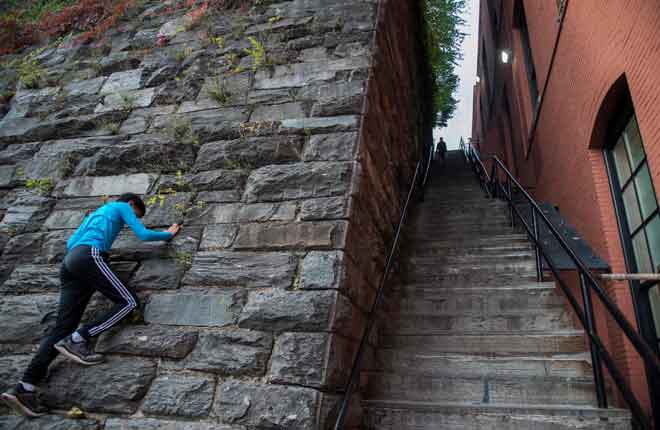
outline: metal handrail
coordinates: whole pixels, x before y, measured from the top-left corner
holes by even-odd
[[[491,156],[492,168],[489,176],[476,148],[468,144],[463,152],[482,184],[492,196],[503,196],[509,205],[512,224],[515,224],[515,214],[526,230],[535,248],[538,279],[542,280],[542,257],[546,260],[548,266],[570,303],[583,326],[590,340],[592,363],[599,407],[607,408],[607,398],[602,366],[603,362],[630,409],[636,424],[646,430],[651,430],[654,426],[625,380],[596,331],[591,296],[592,291],[599,297],[605,308],[642,358],[648,371],[660,373],[660,359],[650,346],[636,331],[619,308],[609,298],[594,276],[565,240],[543,212],[537,203],[504,165],[497,156]],[[583,309],[569,287],[561,278],[558,270],[548,256],[544,244],[540,241],[538,225],[539,220],[545,224],[552,235],[574,263],[579,273],[583,305]],[[532,207],[532,227],[524,218],[514,203],[512,193],[514,186]],[[505,174],[506,186],[498,180],[498,169]],[[660,423],[656,423],[656,427],[660,429]]]
[[[359,347],[354,360],[349,379],[345,388],[340,410],[337,419],[335,423],[334,430],[342,430],[349,408],[350,400],[354,390],[359,381],[359,377],[366,346],[375,322],[376,312],[382,300],[384,294],[384,290],[392,267],[402,231],[403,226],[408,214],[411,201],[415,191],[419,186],[422,190],[421,196],[423,199],[423,188],[426,184],[432,159],[433,145],[430,145],[430,151],[427,160],[423,155],[416,165],[414,176],[397,226],[395,235],[386,262],[376,295],[372,304],[367,322],[363,332]],[[426,169],[423,173],[421,169]]]

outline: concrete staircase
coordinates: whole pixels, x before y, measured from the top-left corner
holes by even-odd
[[[597,410],[591,367],[584,349],[583,333],[575,328],[562,300],[550,282],[536,283],[534,256],[526,236],[510,227],[507,208],[504,202],[486,199],[459,152],[450,152],[447,163],[434,174],[430,181],[426,200],[411,217],[408,235],[409,249],[405,252],[406,282],[391,293],[389,303],[396,303],[394,314],[384,324],[374,365],[362,375],[367,382],[364,427],[370,430],[496,430],[505,429],[564,430],[573,429],[626,430],[631,428],[629,412],[619,409]]]

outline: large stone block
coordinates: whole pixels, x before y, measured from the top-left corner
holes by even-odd
[[[201,332],[197,345],[193,351],[185,360],[177,362],[168,362],[169,367],[177,370],[182,369],[213,373],[223,376],[261,376],[265,374],[273,343],[272,333],[232,328]]]
[[[329,334],[325,333],[284,333],[277,338],[273,352],[268,378],[270,382],[282,384],[293,384],[306,386],[321,387],[324,382]]]
[[[43,226],[49,230],[64,229],[76,229],[81,223],[85,217],[88,211],[84,210],[57,210],[52,212],[48,218],[45,221]]]
[[[249,253],[227,252],[200,252],[194,258],[192,267],[185,276],[183,281],[184,285],[201,286],[233,286],[262,288],[266,287],[285,288],[291,286],[297,265],[297,260],[292,254],[284,253]]]
[[[52,367],[46,389],[47,404],[51,407],[66,409],[76,406],[85,411],[131,414],[137,409],[139,401],[143,398],[156,374],[156,363],[151,360],[113,357],[108,359],[106,363],[100,365],[88,367],[71,364],[67,362],[60,362]]]
[[[57,291],[60,285],[60,265],[37,265],[30,264],[17,266],[13,271],[5,283],[0,286],[0,292],[7,294],[21,294],[39,292]]]
[[[142,409],[146,414],[155,415],[166,415],[198,418],[208,415],[213,399],[216,383],[214,377],[168,374],[162,374],[154,381],[142,405]]]
[[[344,219],[348,217],[349,205],[348,199],[342,196],[340,197],[333,197],[316,199],[306,200],[301,204],[300,219],[302,221],[322,220],[333,219]]]
[[[307,116],[301,103],[294,102],[292,103],[288,103],[273,105],[261,105],[256,108],[250,117],[250,122],[277,121],[282,121],[291,118],[302,118]]]
[[[10,355],[4,354],[0,356],[0,392],[4,392],[12,387],[22,378],[23,374],[32,358],[32,356],[24,354]],[[0,415],[5,408],[4,402],[0,406]]]
[[[177,294],[158,294],[152,295],[145,311],[145,321],[149,323],[155,323],[167,325],[199,326],[210,326],[220,327],[234,324],[237,320],[244,302],[244,292],[232,291],[220,291],[216,293],[195,292],[191,291]]]
[[[132,418],[128,419],[116,418],[110,418],[106,421],[105,430],[244,430],[243,427],[230,426],[211,422],[177,421],[169,421],[150,418]],[[77,430],[79,429],[70,429]]]
[[[102,148],[89,157],[82,159],[74,171],[75,176],[100,176],[146,172],[174,172],[180,169],[184,169],[194,163],[195,155],[192,145],[178,145],[166,137],[158,136],[151,136],[131,140],[128,144],[116,145],[110,147]]]
[[[286,202],[284,203],[262,203],[243,205],[245,204],[212,204],[192,216],[188,223],[207,225],[214,224],[278,221],[290,221],[295,218],[297,210],[297,204],[294,202]]]
[[[336,60],[301,63],[296,63],[283,66],[276,66],[273,72],[261,71],[256,74],[254,88],[259,90],[295,87],[303,87],[315,83],[334,80],[338,73],[342,71],[348,71],[368,67],[369,58],[363,57],[354,57]]]
[[[342,286],[344,269],[343,256],[343,252],[335,251],[328,252],[316,251],[311,251],[304,257],[301,270],[299,288],[303,290],[326,289],[338,289]]]
[[[192,187],[199,191],[207,191],[232,190],[242,188],[245,182],[247,175],[246,171],[238,170],[225,170],[220,169],[198,173],[191,176],[190,183]]]
[[[182,113],[174,115],[164,115],[156,117],[153,122],[151,128],[156,130],[169,128],[174,124],[180,124],[189,125],[192,130],[202,143],[214,140],[235,139],[239,137],[240,124],[248,120],[248,112],[246,108],[240,107],[234,108],[225,108],[205,110],[187,113]]]
[[[287,119],[281,122],[282,133],[303,133],[310,134],[331,133],[351,131],[358,129],[360,122],[360,116],[344,115],[345,116],[321,117],[302,118],[292,119]]]
[[[91,79],[74,81],[68,84],[64,88],[65,92],[71,97],[74,97],[84,95],[92,95],[98,93],[106,79],[106,77],[100,77]]]
[[[38,230],[50,213],[51,202],[45,201],[35,205],[31,204],[16,204],[9,207],[0,223],[0,231],[11,231],[13,234],[26,232],[30,232]]]
[[[345,221],[329,222],[279,224],[271,223],[249,224],[241,225],[237,238],[233,247],[240,250],[259,249],[321,249],[342,248],[345,238]]]
[[[223,168],[227,169],[260,167],[271,164],[299,161],[303,142],[302,136],[292,135],[270,137],[253,137],[229,141],[214,142],[201,146],[195,166],[196,171],[209,170]]]
[[[227,99],[224,104],[228,105],[245,104],[248,91],[251,85],[251,73],[242,73],[227,76],[211,77],[207,77],[201,89],[198,97],[198,101],[213,99],[211,93],[220,90],[225,92]],[[185,110],[184,105],[181,110]]]
[[[278,332],[289,331],[323,331],[328,329],[333,307],[336,300],[336,291],[290,291],[274,289],[259,291],[254,291],[249,293],[247,302],[239,318],[239,327]]]
[[[311,430],[316,428],[315,417],[320,395],[317,391],[308,388],[279,386],[231,380],[221,384],[214,408],[216,413],[224,423],[247,425],[252,428],[263,428],[297,430]]]
[[[117,353],[155,357],[164,357],[180,359],[188,355],[197,342],[197,331],[186,329],[149,325],[151,326],[137,326],[121,327],[105,333],[99,339],[96,346],[96,351],[103,353]]]
[[[0,152],[0,164],[12,164],[16,163],[20,161],[25,161],[30,159],[39,149],[41,144],[39,143],[27,143],[23,144],[10,144]]]
[[[95,177],[86,177],[76,178],[66,181],[61,191],[57,193],[60,197],[102,196],[107,195],[111,196],[118,195],[128,192],[132,192],[138,194],[146,194],[153,184],[156,178],[154,175],[142,174],[135,174],[133,175]]]
[[[229,248],[233,243],[238,232],[238,225],[230,224],[220,224],[218,225],[210,225],[205,228],[200,246],[200,251],[215,251]]]
[[[298,163],[296,164],[267,166],[252,172],[248,180],[246,188],[246,197],[248,202],[265,201],[274,201],[337,196],[346,193],[349,186],[351,174],[351,163]]]
[[[333,134],[312,135],[309,142],[306,146],[303,156],[304,161],[351,161],[354,157],[354,149],[357,145],[357,133],[337,133]]]
[[[365,85],[364,81],[351,81],[347,82],[339,82],[320,86],[315,95],[317,95],[315,103],[312,107],[311,116],[316,117],[345,115],[360,114],[362,110],[363,100],[365,93]],[[302,97],[306,96],[303,91]]]
[[[73,170],[80,159],[91,156],[103,148],[112,147],[122,142],[124,138],[119,136],[110,136],[108,137],[99,137],[57,140],[42,143],[39,150],[31,160],[27,161],[24,165],[24,175],[28,178],[50,178],[57,180],[64,178]]]
[[[136,70],[131,70],[114,73],[107,78],[101,90],[101,94],[109,94],[124,91],[136,90],[140,88],[142,79],[143,69],[134,69]]]
[[[86,419],[80,420],[69,419],[55,415],[50,415],[34,419],[16,416],[0,416],[0,427],[4,430],[100,430],[102,427],[98,421]]]
[[[136,108],[144,108],[148,107],[153,103],[155,96],[155,88],[146,88],[146,89],[130,91],[114,92],[106,95],[102,102],[96,107],[94,112],[97,113],[107,112],[117,110],[130,110]]]
[[[158,227],[168,227],[172,224],[185,218],[186,212],[191,211],[196,209],[192,201],[194,196],[193,193],[183,192],[178,192],[175,194],[167,194],[163,200],[156,198],[154,202],[149,200],[151,197],[144,198],[147,202],[147,212],[142,221],[144,225],[151,228]]]
[[[0,332],[0,343],[10,343],[29,344],[38,342],[49,330],[56,316],[58,299],[57,295],[38,294],[40,295],[12,296],[6,296],[0,297]]]
[[[183,276],[184,269],[181,265],[170,259],[150,259],[143,261],[131,282],[131,287],[138,291],[143,290],[156,290],[177,289]]]

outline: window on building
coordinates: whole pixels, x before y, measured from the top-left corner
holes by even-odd
[[[630,270],[639,273],[656,273],[660,265],[660,211],[637,119],[634,113],[627,112],[612,139],[613,144],[606,150],[611,168],[614,197],[618,201],[620,224],[624,246],[628,248]],[[660,334],[660,290],[657,285],[649,290],[649,303],[656,334]]]
[[[516,5],[515,23],[519,32],[522,48],[530,95],[533,112],[537,109],[539,95],[537,79],[532,53],[528,27],[523,2],[519,0]]]

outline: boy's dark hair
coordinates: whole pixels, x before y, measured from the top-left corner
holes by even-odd
[[[146,209],[145,204],[141,198],[137,195],[133,193],[125,193],[120,196],[117,200],[119,202],[124,202],[128,203],[128,202],[132,201],[137,208],[143,213],[141,214],[146,214]]]

